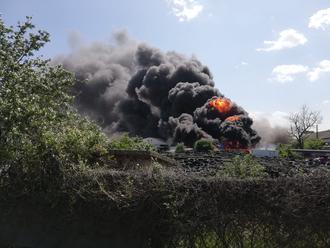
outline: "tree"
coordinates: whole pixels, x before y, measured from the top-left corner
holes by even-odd
[[[298,148],[304,149],[304,142],[305,140],[308,136],[313,126],[318,123],[321,122],[322,118],[319,111],[313,111],[309,109],[306,105],[303,105],[300,110],[300,111],[295,113],[291,113],[289,117],[290,125],[290,133],[292,137],[296,140]]]
[[[24,167],[23,171],[40,168],[48,164],[50,160],[57,161],[58,166],[78,165],[92,159],[95,154],[105,152],[107,144],[107,138],[96,125],[78,115],[72,107],[73,98],[70,93],[74,82],[74,76],[59,66],[51,66],[49,61],[35,55],[49,40],[49,34],[45,31],[33,32],[34,26],[31,22],[31,18],[27,17],[26,21],[18,24],[16,28],[6,26],[0,16],[0,166],[18,165]]]

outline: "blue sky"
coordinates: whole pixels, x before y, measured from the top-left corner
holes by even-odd
[[[274,124],[284,124],[287,113],[297,111],[303,104],[307,104],[311,109],[320,110],[324,119],[319,129],[330,129],[330,0],[276,0],[271,1],[257,0],[141,0],[137,1],[127,0],[69,0],[46,1],[42,0],[1,0],[0,13],[7,24],[14,24],[28,15],[33,17],[33,23],[51,33],[51,42],[41,52],[48,57],[70,52],[69,35],[78,32],[87,42],[98,41],[110,42],[112,32],[125,28],[134,39],[146,42],[165,51],[172,50],[188,55],[195,55],[210,68],[214,76],[216,86],[223,93],[248,110],[255,118],[266,117]]]

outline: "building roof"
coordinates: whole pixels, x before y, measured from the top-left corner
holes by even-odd
[[[318,133],[318,137],[321,139],[330,139],[330,130],[326,130],[324,131],[319,131]],[[316,133],[312,133],[309,137],[310,138],[316,138]]]

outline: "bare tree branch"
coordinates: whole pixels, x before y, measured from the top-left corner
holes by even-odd
[[[291,122],[290,129],[290,133],[293,138],[297,141],[299,149],[304,147],[304,141],[306,137],[308,137],[313,126],[321,122],[322,118],[322,117],[319,111],[313,111],[309,109],[306,105],[303,105],[300,110],[299,112],[293,113],[290,114],[289,118],[290,124]]]

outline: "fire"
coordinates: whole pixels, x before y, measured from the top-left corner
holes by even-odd
[[[241,117],[236,115],[232,116],[231,116],[227,118],[226,117],[226,121],[234,122],[242,120],[241,119]]]
[[[229,99],[225,98],[218,98],[214,100],[212,100],[209,104],[210,106],[217,109],[219,112],[226,113],[230,111],[232,107],[232,103]]]
[[[225,151],[232,152],[240,152],[248,154],[250,153],[250,149],[246,146],[242,145],[239,141],[235,140],[228,140],[223,143],[223,148]]]

